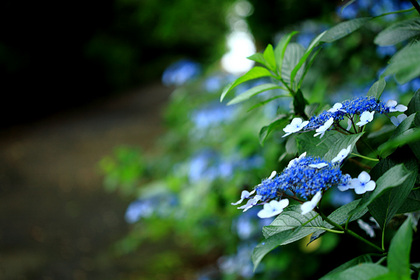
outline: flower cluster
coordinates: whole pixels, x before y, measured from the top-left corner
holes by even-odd
[[[350,144],[347,148],[341,150],[337,156],[331,161],[327,161],[318,157],[308,156],[304,153],[298,158],[291,161],[281,174],[277,174],[274,170],[269,178],[265,179],[250,192],[244,190],[241,195],[241,199],[232,205],[242,204],[243,200],[248,199],[247,203],[237,208],[245,211],[258,204],[263,204],[264,208],[257,214],[261,218],[268,218],[280,214],[289,204],[289,198],[293,199],[301,203],[302,214],[308,213],[314,209],[320,200],[324,192],[332,187],[336,187],[342,191],[350,189],[354,189],[357,194],[361,194],[367,191],[372,191],[376,185],[374,181],[370,180],[370,176],[366,172],[362,172],[357,178],[353,179],[347,174],[343,174],[340,169],[341,162],[350,154],[352,148]]]
[[[317,116],[311,117],[309,121],[304,121],[299,118],[294,118],[290,124],[286,126],[283,130],[286,134],[282,136],[284,137],[293,133],[301,131],[317,131],[314,135],[315,137],[319,135],[322,137],[328,129],[329,130],[335,123],[338,127],[340,121],[342,121],[346,116],[348,120],[348,126],[345,130],[349,131],[351,128],[356,126],[361,127],[372,121],[375,113],[384,114],[395,112],[403,112],[407,110],[406,106],[399,104],[395,100],[390,100],[384,103],[371,96],[365,97],[358,97],[351,100],[347,100],[341,103],[336,103],[331,109],[324,111]],[[358,116],[358,122],[356,122],[356,116]]]

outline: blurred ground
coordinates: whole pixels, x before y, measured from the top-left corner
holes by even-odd
[[[116,194],[106,193],[103,189],[101,176],[98,171],[97,163],[102,157],[111,153],[115,146],[121,145],[140,146],[146,150],[152,147],[154,141],[163,131],[160,116],[162,107],[172,90],[158,84],[154,84],[92,107],[86,107],[70,112],[62,113],[36,123],[14,127],[0,133],[0,279],[128,279],[129,271],[142,266],[134,261],[130,264],[113,258],[109,253],[110,246],[127,232],[128,228],[124,221],[123,217],[128,201],[124,201]],[[148,254],[147,247],[143,253]]]

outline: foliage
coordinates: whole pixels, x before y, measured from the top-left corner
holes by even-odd
[[[398,83],[405,84],[419,77],[419,44],[417,40],[420,31],[417,17],[412,13],[408,19],[397,19],[386,28],[378,33],[373,41],[379,46],[396,45],[400,49],[391,58],[388,65],[376,81],[365,93],[368,97],[356,97],[336,103],[332,106],[310,103],[311,94],[305,94],[302,86],[306,76],[313,68],[315,58],[324,46],[343,39],[368,24],[374,24],[389,13],[383,15],[350,19],[339,23],[316,36],[306,48],[290,40],[297,32],[289,33],[281,38],[276,47],[268,45],[262,54],[258,53],[248,58],[259,64],[226,87],[221,96],[222,101],[237,87],[248,81],[265,77],[271,80],[266,89],[279,88],[283,91],[267,101],[271,102],[282,96],[291,96],[291,111],[282,113],[268,127],[263,127],[260,132],[263,141],[267,139],[267,132],[281,129],[286,133],[281,137],[290,137],[293,133],[296,148],[289,153],[302,155],[291,161],[281,173],[274,173],[257,185],[252,192],[242,193],[246,204],[237,208],[246,211],[257,205],[263,205],[264,209],[257,214],[261,217],[278,216],[271,224],[263,228],[264,240],[255,247],[252,257],[255,269],[269,252],[278,247],[295,242],[309,235],[312,243],[326,232],[351,236],[370,247],[369,259],[360,257],[341,266],[326,275],[321,279],[411,279],[412,274],[417,275],[419,270],[410,259],[414,223],[409,217],[401,224],[388,246],[385,240],[393,231],[388,225],[402,214],[408,215],[420,209],[420,204],[409,199],[417,194],[419,185],[419,159],[417,149],[420,139],[418,123],[414,120],[418,119],[420,91],[412,92],[408,107],[393,100],[381,101],[382,94],[387,86],[386,80],[392,75]],[[343,191],[354,190],[360,198],[344,205],[327,215],[322,200],[331,187]],[[357,220],[359,224],[371,237],[375,234],[371,226],[359,220],[368,213],[381,231],[381,240],[379,244],[368,239],[351,229],[351,222]],[[234,97],[228,105],[250,100],[265,92],[264,87],[256,86]],[[386,115],[395,126],[391,128],[381,123],[375,126],[374,115]],[[337,173],[336,168],[346,170],[351,174]],[[278,201],[285,202],[281,207],[274,203]],[[287,126],[282,120],[293,120]],[[260,101],[259,105],[266,106],[266,102]],[[379,260],[372,264],[372,258]],[[387,266],[380,265],[386,260]],[[413,12],[414,8],[403,12]],[[399,14],[398,10],[389,14]]]
[[[217,255],[217,262],[203,267],[201,277],[208,279],[407,279],[418,276],[418,255],[413,249],[418,236],[416,228],[420,208],[419,185],[420,98],[418,64],[418,17],[414,8],[399,4],[387,9],[388,1],[366,5],[356,0],[349,3],[332,16],[323,15],[324,23],[317,21],[303,23],[299,33],[290,29],[300,25],[287,26],[277,44],[269,44],[264,50],[249,57],[256,65],[242,76],[235,77],[219,72],[209,71],[192,82],[181,84],[173,93],[165,114],[167,132],[157,144],[161,153],[150,156],[125,149],[117,150],[114,155],[104,158],[101,164],[108,189],[122,193],[132,201],[126,212],[126,221],[132,225],[132,233],[115,246],[120,255],[134,251],[144,241],[167,242],[168,238],[174,240],[179,248],[200,256]],[[309,27],[312,32],[309,37],[305,28]]]

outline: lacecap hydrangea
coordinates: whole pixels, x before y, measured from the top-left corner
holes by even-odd
[[[272,172],[271,176],[265,179],[259,184],[251,192],[243,191],[240,200],[231,205],[237,205],[248,199],[245,204],[237,208],[246,211],[256,205],[264,205],[264,208],[257,214],[261,218],[268,218],[280,214],[289,204],[289,198],[298,201],[301,205],[302,214],[306,214],[313,210],[321,199],[323,193],[329,189],[335,187],[342,191],[350,189],[354,189],[358,195],[368,191],[372,191],[375,187],[375,183],[366,172],[353,179],[350,175],[341,173],[340,167],[343,161],[351,152],[352,146],[350,145],[346,148],[341,150],[335,158],[330,161],[328,161],[318,157],[308,156],[304,152],[300,157],[290,161],[287,167],[279,174],[275,171]]]

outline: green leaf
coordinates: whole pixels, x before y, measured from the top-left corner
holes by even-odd
[[[408,108],[406,112],[405,113],[406,115],[410,115],[415,113],[420,112],[420,89],[416,91],[416,92],[410,101],[408,105]],[[414,121],[415,122],[415,126],[420,127],[420,114],[416,114],[416,117]]]
[[[252,60],[263,65],[266,65],[266,60],[265,62],[264,55],[261,53],[256,53],[248,57],[247,58],[247,59]]]
[[[356,200],[342,206],[331,213],[328,217],[331,220],[341,225],[345,224],[348,219],[350,223],[351,222],[360,218],[369,210],[365,207],[358,207],[360,200]],[[317,239],[320,235],[324,233],[326,231],[323,229],[315,232],[311,237],[310,243]],[[331,228],[329,224],[325,222],[324,226],[327,228]]]
[[[261,128],[260,132],[259,133],[259,139],[262,146],[264,142],[271,132],[280,127],[284,127],[288,122],[288,120],[285,115],[282,115],[278,117],[268,125]]]
[[[275,84],[271,83],[265,83],[267,84],[262,84],[254,87],[242,93],[234,98],[229,102],[228,101],[227,105],[231,105],[239,103],[244,101],[260,93],[270,90],[277,89],[281,89],[287,91],[285,88]],[[284,96],[291,96],[287,93],[285,93]]]
[[[384,30],[379,33],[374,39],[374,43],[380,46],[385,46],[394,45],[415,36],[420,35],[420,18],[416,17],[417,18],[413,18],[393,24]]]
[[[294,112],[296,116],[300,116],[306,119],[307,117],[305,113],[305,108],[308,103],[306,99],[305,99],[301,90],[299,88],[296,93],[293,97],[293,104]]]
[[[386,82],[384,78],[381,78],[372,85],[367,94],[367,96],[372,96],[379,100],[386,86]]]
[[[240,77],[232,83],[227,86],[223,91],[221,95],[220,101],[222,101],[231,90],[240,84],[241,84],[250,80],[256,79],[258,78],[272,76],[272,75],[269,70],[263,67],[257,66],[255,66],[245,74],[244,75]]]
[[[369,195],[365,195],[361,202],[361,206],[369,205],[368,207],[371,214],[383,229],[390,220],[398,211],[408,196],[412,189],[416,180],[417,173],[406,168],[403,164],[399,164],[392,167],[381,176],[376,182],[376,189]]]
[[[290,42],[291,38],[296,34],[299,32],[295,31],[294,31],[285,36],[282,37],[278,43],[274,50],[274,55],[276,59],[276,63],[278,71],[278,73],[280,76],[281,78],[281,71],[285,54],[287,47]]]
[[[324,31],[324,32],[317,36],[311,43],[297,64],[293,69],[290,76],[290,84],[293,84],[295,79],[296,75],[301,68],[306,62],[306,61],[312,52],[314,48],[318,46],[322,37],[325,33],[327,31]]]
[[[420,210],[420,190],[412,190],[406,199],[402,204],[400,208],[398,209],[397,214],[401,214],[418,211]]]
[[[291,84],[291,76],[293,69],[297,66],[305,51],[304,47],[299,44],[295,43],[290,43],[287,47],[285,53],[281,70],[281,76],[284,80],[286,82]],[[298,78],[303,72],[304,71],[299,71],[297,74]]]
[[[334,276],[351,267],[359,265],[363,263],[372,263],[372,259],[369,254],[367,254],[365,255],[359,256],[339,266],[321,278],[319,279],[322,280],[331,279],[335,279]]]
[[[266,63],[267,68],[275,72],[276,70],[276,59],[274,53],[273,47],[270,43],[266,48],[263,54],[264,59]]]
[[[388,273],[388,269],[385,267],[377,264],[369,263],[362,263],[357,265],[353,266],[342,271],[331,275],[327,275],[321,278],[323,280],[356,280],[354,279],[361,280],[370,280],[382,275]]]
[[[308,155],[323,157],[326,160],[330,161],[337,156],[342,149],[346,148],[351,144],[352,149],[360,138],[365,133],[363,132],[358,134],[344,135],[335,131],[331,131],[326,133],[324,137],[320,139],[312,136],[312,133],[306,133],[298,135],[298,142],[299,152],[302,153],[306,151]]]
[[[395,75],[395,78],[398,83],[403,84],[419,76],[420,76],[420,42],[417,42],[404,48],[395,54],[392,58],[389,65],[385,70],[381,77],[384,77],[390,75]]]
[[[361,27],[372,18],[370,17],[366,17],[362,18],[358,18],[343,22],[340,23],[336,25],[327,31],[323,36],[320,41],[328,43],[330,43],[340,39],[355,31]]]
[[[374,190],[368,195],[364,195],[359,204],[359,207],[366,207],[382,194],[386,190],[400,185],[409,177],[409,172],[402,163],[391,168],[382,175],[376,182],[376,186]]]
[[[409,280],[410,272],[410,259],[409,261],[412,238],[412,227],[410,219],[406,219],[397,232],[391,241],[388,256],[387,263],[388,269],[392,272],[394,272],[401,277],[408,277]]]
[[[263,234],[266,239],[257,246],[254,250],[252,257],[255,269],[265,255],[278,246],[288,244],[299,240],[312,233],[316,232],[320,234],[325,231],[334,227],[322,219],[316,212],[312,211],[306,215],[302,215],[301,212],[300,205],[293,205],[286,208],[270,225],[263,228]],[[340,224],[344,224],[349,217],[351,211],[353,211],[358,204],[359,200],[356,200],[339,208],[328,216],[333,221]],[[367,209],[358,208],[356,213],[351,217],[351,221],[359,218],[367,212]]]

